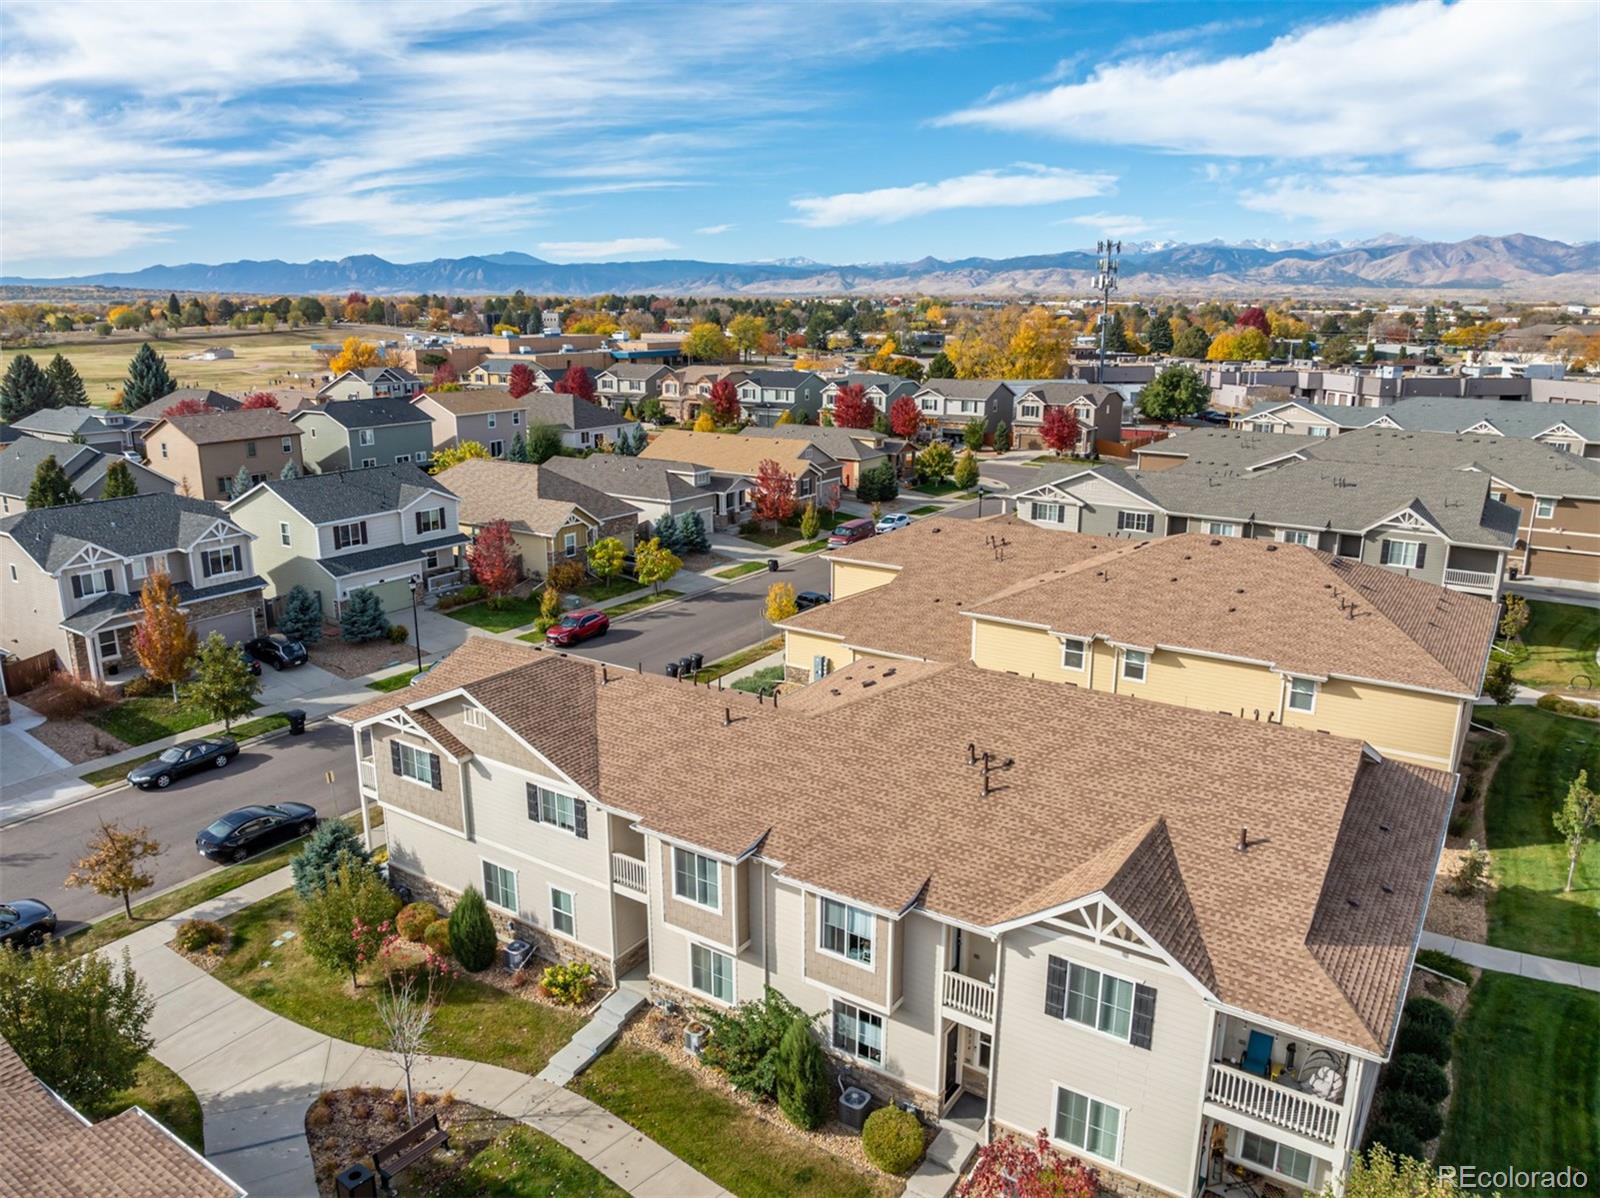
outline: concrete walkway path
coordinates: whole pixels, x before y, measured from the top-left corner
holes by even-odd
[[[1600,992],[1600,967],[1532,955],[1466,940],[1450,938],[1424,931],[1420,941],[1421,947],[1443,952],[1460,961],[1477,968],[1516,975]]]
[[[261,1198],[315,1198],[317,1188],[303,1121],[308,1107],[325,1090],[367,1084],[393,1089],[401,1084],[400,1068],[388,1054],[323,1035],[257,1005],[166,947],[177,925],[188,918],[222,919],[289,886],[287,867],[139,931],[100,951],[115,960],[125,949],[156,1002],[149,1030],[154,1039],[153,1055],[183,1078],[196,1094],[203,1110],[206,1157],[250,1193]],[[457,1097],[521,1122],[559,1141],[625,1189],[641,1198],[725,1198],[725,1190],[601,1107],[557,1085],[490,1064],[445,1057],[429,1057],[412,1073],[415,1087],[436,1092],[453,1091]]]

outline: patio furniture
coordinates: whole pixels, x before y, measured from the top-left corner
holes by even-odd
[[[1265,1078],[1269,1076],[1274,1037],[1260,1030],[1250,1030],[1247,1048],[1239,1066],[1244,1071]]]

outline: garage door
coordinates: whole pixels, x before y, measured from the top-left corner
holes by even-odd
[[[218,632],[230,643],[247,641],[255,636],[252,612],[248,607],[237,611],[194,621],[192,625],[200,641],[204,641],[212,631]]]
[[[403,610],[409,612],[411,598],[408,575],[406,579],[383,582],[366,588],[376,593],[384,608],[385,613],[393,620]]]

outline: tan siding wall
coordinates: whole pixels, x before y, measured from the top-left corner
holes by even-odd
[[[1285,710],[1284,721],[1288,726],[1311,727],[1363,740],[1385,755],[1435,768],[1453,768],[1457,715],[1463,703],[1459,700],[1334,679],[1320,686],[1313,713],[1301,713]]]
[[[899,571],[839,560],[835,560],[832,565],[832,579],[833,593],[832,598],[836,601],[892,582]]]
[[[1265,719],[1276,712],[1282,687],[1280,677],[1264,667],[1157,650],[1150,658],[1145,683],[1137,683],[1118,677],[1116,691],[1151,700],[1196,708],[1225,711],[1236,716],[1243,707],[1245,718]]]
[[[1210,1051],[1211,1013],[1188,983],[1161,966],[1036,926],[1007,934],[1005,941],[1004,988],[995,1052],[995,1119],[1025,1134],[1044,1127],[1053,1131],[1057,1084],[1126,1109],[1119,1169],[1176,1194],[1190,1194],[1201,1125],[1201,1106]],[[1044,1014],[1045,991],[1050,954],[1111,972],[1158,990],[1152,1047],[1149,1051]]]
[[[732,871],[726,863],[719,863],[719,893],[721,901],[720,913],[677,899],[673,892],[673,846],[662,841],[659,852],[663,917],[666,922],[702,938],[730,948],[736,945],[736,928],[733,909]]]
[[[794,631],[785,631],[785,665],[789,668],[802,671],[808,675],[812,668],[814,656],[825,656],[831,663],[831,669],[837,670],[848,664],[853,655],[838,641]]]
[[[0,538],[0,646],[20,657],[27,657],[49,650],[56,650],[63,666],[70,667],[67,635],[56,626],[63,617],[61,594],[57,581],[43,571],[9,538]],[[18,581],[11,582],[11,570],[14,566]]]
[[[818,895],[806,894],[803,906],[804,932],[803,948],[805,977],[822,985],[859,998],[877,1007],[887,1007],[891,1000],[889,934],[888,920],[874,915],[874,966],[868,969],[820,950],[820,916]]]
[[[375,744],[374,760],[378,794],[384,804],[412,812],[464,834],[459,767],[440,753],[441,789],[437,790],[392,773],[390,741],[396,739],[432,753],[438,750],[421,737],[407,734],[383,725],[374,725],[372,730]]]
[[[1087,670],[1068,670],[1061,667],[1061,641],[1049,632],[976,619],[973,652],[974,663],[983,668],[1087,687],[1089,674]]]

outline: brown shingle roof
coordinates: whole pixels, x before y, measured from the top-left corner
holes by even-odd
[[[455,415],[461,415],[514,410],[525,406],[524,397],[512,398],[506,388],[482,388],[449,392],[430,391],[416,397],[413,402],[419,403],[424,399],[429,400]]]
[[[299,437],[303,431],[279,411],[264,408],[168,417],[152,426],[146,436],[152,436],[164,421],[196,444],[221,443],[260,438]]]
[[[978,670],[970,665],[859,662],[774,707],[738,695],[612,670],[603,686],[599,666],[475,637],[410,690],[439,692],[461,683],[606,806],[635,816],[650,830],[735,857],[756,846],[790,878],[892,912],[919,902],[932,912],[991,928],[1097,890],[1110,890],[1197,976],[1206,977],[1221,1000],[1375,1052],[1385,1049],[1392,1023],[1382,998],[1398,990],[1419,922],[1455,780],[1446,773],[1373,761],[1357,741]],[[965,756],[968,742],[1014,760],[986,797]],[[340,719],[363,719],[428,697],[401,691],[345,712]],[[886,773],[862,765],[881,758],[884,743],[916,744]],[[640,727],[673,726],[668,740],[638,736]],[[1360,921],[1345,919],[1336,906],[1355,897]],[[1251,848],[1237,850],[1240,827],[1249,827]],[[1372,820],[1388,823],[1395,835],[1371,832]]]
[[[644,451],[639,454],[640,458],[695,463],[716,471],[755,476],[762,460],[775,460],[793,475],[805,472],[812,463],[807,454],[819,452],[809,442],[762,437],[668,429],[657,434]]]
[[[4,1039],[0,1037],[0,1121],[6,1130],[0,1137],[0,1195],[4,1198],[161,1198],[234,1198],[245,1193],[137,1107],[97,1123],[87,1123],[39,1082]]]
[[[471,458],[437,474],[436,478],[459,498],[461,522],[476,526],[505,518],[513,529],[551,537],[573,519],[573,507],[580,507],[597,521],[640,513],[636,507],[596,489],[535,464]]]

